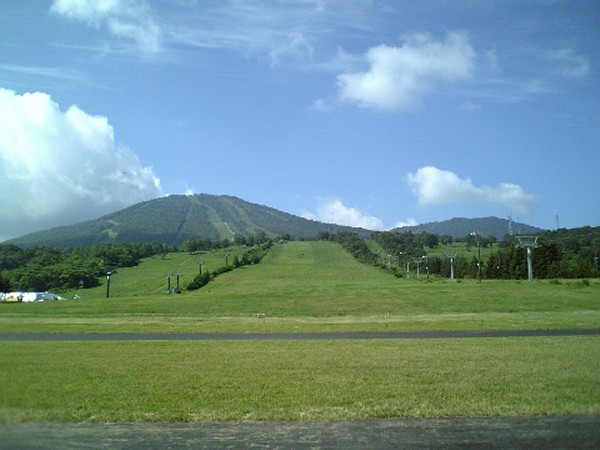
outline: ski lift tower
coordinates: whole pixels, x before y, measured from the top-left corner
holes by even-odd
[[[518,240],[518,248],[526,248],[527,256],[528,280],[530,283],[533,279],[533,273],[532,264],[531,249],[536,248],[540,246],[537,241],[538,237],[536,236],[516,236]]]
[[[429,262],[429,256],[425,255],[421,257],[423,258],[421,259],[425,262],[426,274],[426,278],[428,284],[430,281]]]
[[[429,256],[425,255],[419,258],[413,258],[413,262],[417,265],[416,274],[417,279],[419,279],[420,273],[420,264],[425,263],[426,272],[427,276],[427,282],[429,282],[429,272],[428,257]]]
[[[453,280],[454,280],[454,263],[456,259],[457,255],[457,253],[453,253],[451,254],[446,254],[446,258],[450,259],[450,279]]]
[[[478,231],[476,231],[469,234],[472,234],[470,235],[475,237],[477,246],[477,279],[480,284],[482,282],[481,271],[481,242],[480,244],[481,233]]]
[[[416,278],[419,279],[420,274],[420,270],[421,258],[413,258],[413,261],[416,265]]]

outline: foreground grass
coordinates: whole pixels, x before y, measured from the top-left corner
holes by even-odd
[[[99,422],[333,419],[413,417],[578,414],[600,414],[600,337],[590,337],[410,340],[294,341],[22,342],[0,343],[0,422],[13,423],[26,421]]]
[[[93,421],[106,422],[240,420],[271,420],[559,414],[600,414],[600,336],[476,339],[308,341],[136,341],[0,342],[0,422],[48,421],[65,422]],[[83,299],[49,303],[0,305],[0,330],[4,332],[231,332],[383,331],[576,328],[600,328],[600,283],[564,282],[459,282],[398,279],[381,270],[357,262],[338,245],[330,242],[295,242],[275,246],[262,263],[225,273],[200,291],[166,296],[166,276],[180,275],[182,285],[197,273],[199,259],[210,271],[223,263],[226,253],[177,254],[146,260],[137,268],[120,270],[111,281],[111,299],[105,299],[105,287],[79,291]]]

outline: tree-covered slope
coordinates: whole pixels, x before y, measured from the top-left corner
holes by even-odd
[[[143,202],[97,219],[77,224],[30,234],[5,242],[23,246],[75,247],[92,245],[98,243],[129,242],[159,243],[169,245],[178,245],[190,238],[206,238],[214,240],[232,239],[237,235],[250,235],[263,232],[268,236],[276,236],[286,234],[298,239],[311,238],[322,231],[335,232],[351,228],[309,220],[268,207],[248,202],[232,196],[219,196],[204,194],[196,195],[174,195]],[[351,229],[363,235],[367,234],[366,230]]]
[[[398,228],[394,230],[401,233],[410,232],[416,233],[425,232],[441,235],[447,235],[455,239],[461,238],[473,232],[478,232],[483,236],[493,236],[500,240],[505,236],[509,234],[509,220],[495,217],[486,217],[484,218],[454,218],[446,221],[434,222]],[[545,230],[521,223],[513,222],[511,223],[513,234],[530,234],[537,235]]]

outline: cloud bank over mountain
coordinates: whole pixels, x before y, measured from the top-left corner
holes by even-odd
[[[480,201],[500,204],[508,207],[521,214],[527,215],[531,213],[536,201],[535,195],[527,194],[521,186],[511,183],[500,183],[497,187],[481,186],[475,186],[470,178],[461,178],[453,172],[430,166],[419,168],[415,173],[410,173],[405,177],[408,184],[421,205],[440,205],[463,202],[475,202]]]
[[[137,155],[130,149],[115,142],[114,131],[106,117],[90,115],[74,105],[63,112],[48,94],[38,92],[19,95],[12,91],[0,88],[0,203],[3,208],[0,229],[0,241],[37,230],[98,217],[98,216],[162,194],[160,182],[151,169],[142,165]]]
[[[317,220],[322,222],[368,229],[373,230],[380,230],[385,229],[383,222],[379,218],[363,213],[357,208],[346,206],[339,198],[321,198],[319,206],[316,213],[304,212],[301,217],[313,220]]]

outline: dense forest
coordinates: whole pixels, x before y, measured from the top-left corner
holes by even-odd
[[[118,268],[136,266],[141,259],[159,254],[163,254],[178,249],[158,244],[120,243],[116,244],[98,244],[87,247],[63,249],[43,247],[29,248],[24,248],[13,245],[0,245],[0,291],[4,292],[13,291],[44,291],[94,287],[100,284],[99,277],[106,275],[106,271],[113,271]]]
[[[47,247],[25,248],[13,245],[0,245],[0,292],[63,290],[98,286],[105,272],[137,265],[142,258],[178,251],[203,251],[235,245],[244,245],[261,249],[249,251],[242,259],[233,262],[233,267],[259,261],[272,241],[292,239],[287,233],[272,239],[261,231],[247,236],[236,235],[234,240],[199,238],[189,238],[177,247],[158,244],[130,243],[100,244],[74,248],[51,248]],[[455,278],[474,278],[479,275],[485,279],[527,279],[528,274],[526,249],[519,246],[516,236],[507,236],[499,242],[495,237],[470,234],[458,239],[445,235],[440,236],[429,232],[412,233],[374,232],[367,238],[350,231],[332,232],[322,231],[313,236],[314,240],[330,240],[338,242],[361,262],[378,266],[400,277],[406,276],[411,263],[419,261],[428,274],[449,278],[453,263]],[[575,229],[562,229],[541,233],[538,237],[538,246],[532,249],[532,268],[536,279],[588,278],[599,277],[600,227],[584,227]],[[460,254],[449,257],[457,249],[456,242],[468,249],[487,249],[484,259],[476,257],[479,252],[469,252],[468,257]],[[200,285],[208,281],[198,279]]]

